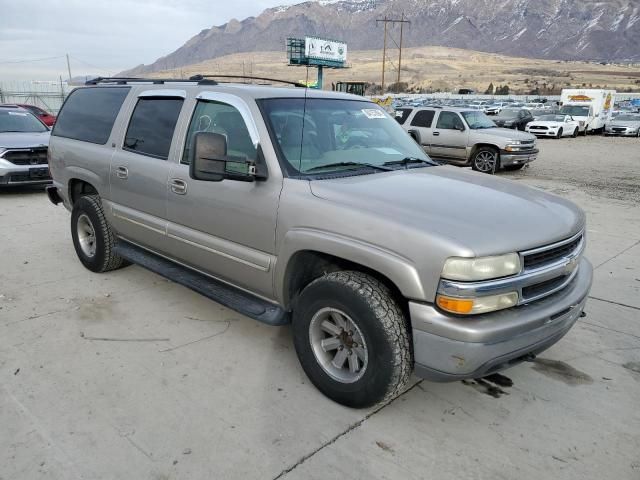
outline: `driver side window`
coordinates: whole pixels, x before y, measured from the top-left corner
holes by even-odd
[[[461,130],[464,129],[464,125],[457,113],[444,111],[440,113],[437,123],[436,128],[441,129]]]
[[[221,102],[200,100],[197,104],[188,129],[183,156],[180,163],[188,165],[190,162],[195,134],[201,132],[209,132],[222,134],[226,137],[228,156],[243,158],[249,160],[256,160],[257,152],[241,113],[234,107]]]

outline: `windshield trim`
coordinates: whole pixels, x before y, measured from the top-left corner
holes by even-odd
[[[323,171],[306,173],[300,172],[293,167],[287,160],[267,115],[266,107],[266,102],[274,100],[296,100],[307,99],[325,101],[334,101],[336,100],[357,102],[378,107],[378,105],[365,98],[351,98],[345,99],[337,97],[304,97],[281,96],[277,97],[268,97],[256,98],[255,101],[262,117],[262,121],[266,128],[269,135],[269,139],[276,155],[283,177],[288,178],[307,181],[329,179],[374,174],[385,174],[391,171],[404,170],[404,167],[398,168],[394,168],[389,171],[384,171],[380,169],[374,169],[364,163],[361,168],[348,168],[339,170],[324,172]],[[415,168],[429,167],[440,165],[433,161],[433,165],[424,165],[421,167],[412,167]],[[391,117],[392,121],[397,123],[395,119]]]

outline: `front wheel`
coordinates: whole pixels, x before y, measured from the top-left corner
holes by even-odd
[[[556,135],[556,139],[560,139],[561,138],[563,133],[563,129],[561,128],[560,128],[557,133]]]
[[[496,149],[489,147],[481,147],[474,154],[472,162],[472,169],[484,173],[494,173],[498,170],[499,154]]]
[[[94,272],[99,273],[111,271],[129,264],[124,259],[115,253],[115,237],[106,219],[99,196],[94,195],[80,197],[74,204],[71,217],[71,233],[73,242],[78,258],[85,267]]]
[[[573,132],[572,137],[573,138],[577,138],[579,132],[579,128],[577,126]]]
[[[412,356],[408,323],[398,303],[385,285],[369,275],[355,271],[341,271],[327,274],[315,280],[304,289],[297,300],[293,312],[293,332],[295,348],[303,369],[310,380],[324,395],[343,405],[356,408],[364,408],[386,401],[403,391],[412,370]]]

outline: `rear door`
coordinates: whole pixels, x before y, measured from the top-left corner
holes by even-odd
[[[166,210],[169,170],[169,159],[176,155],[173,139],[186,92],[179,90],[159,89],[141,91],[129,107],[132,111],[127,124],[121,133],[118,146],[112,158],[110,174],[112,221],[117,232],[122,236],[138,244],[160,251],[166,251]]]
[[[433,156],[455,161],[466,161],[466,148],[468,144],[469,130],[460,116],[457,112],[447,111],[440,111],[437,118],[436,125],[432,132],[433,140],[431,147],[431,152]]]
[[[410,131],[412,130],[418,132],[421,145],[427,154],[432,154],[431,145],[433,137],[432,134],[432,126],[435,115],[435,110],[429,109],[419,109],[415,114],[411,120],[410,125],[406,128]]]

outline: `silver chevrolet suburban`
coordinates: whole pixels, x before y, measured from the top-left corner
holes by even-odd
[[[319,390],[335,401],[356,408],[382,403],[402,391],[412,371],[429,380],[446,381],[481,377],[534,357],[564,336],[583,312],[592,279],[592,267],[585,257],[585,213],[567,200],[505,180],[434,163],[389,114],[363,97],[308,89],[220,83],[198,76],[193,81],[100,79],[71,93],[61,111],[50,141],[50,166],[54,183],[48,190],[49,200],[70,210],[72,240],[80,262],[93,272],[106,272],[134,262],[270,326],[292,324],[294,344],[304,371]]]
[[[468,108],[444,107],[426,107],[411,110],[403,109],[396,111],[396,119],[403,127],[423,148],[432,157],[458,166],[470,166],[475,170],[485,173],[494,173],[500,169],[511,170],[518,170],[537,158],[536,137],[531,134],[505,128],[499,128],[484,112]]]

